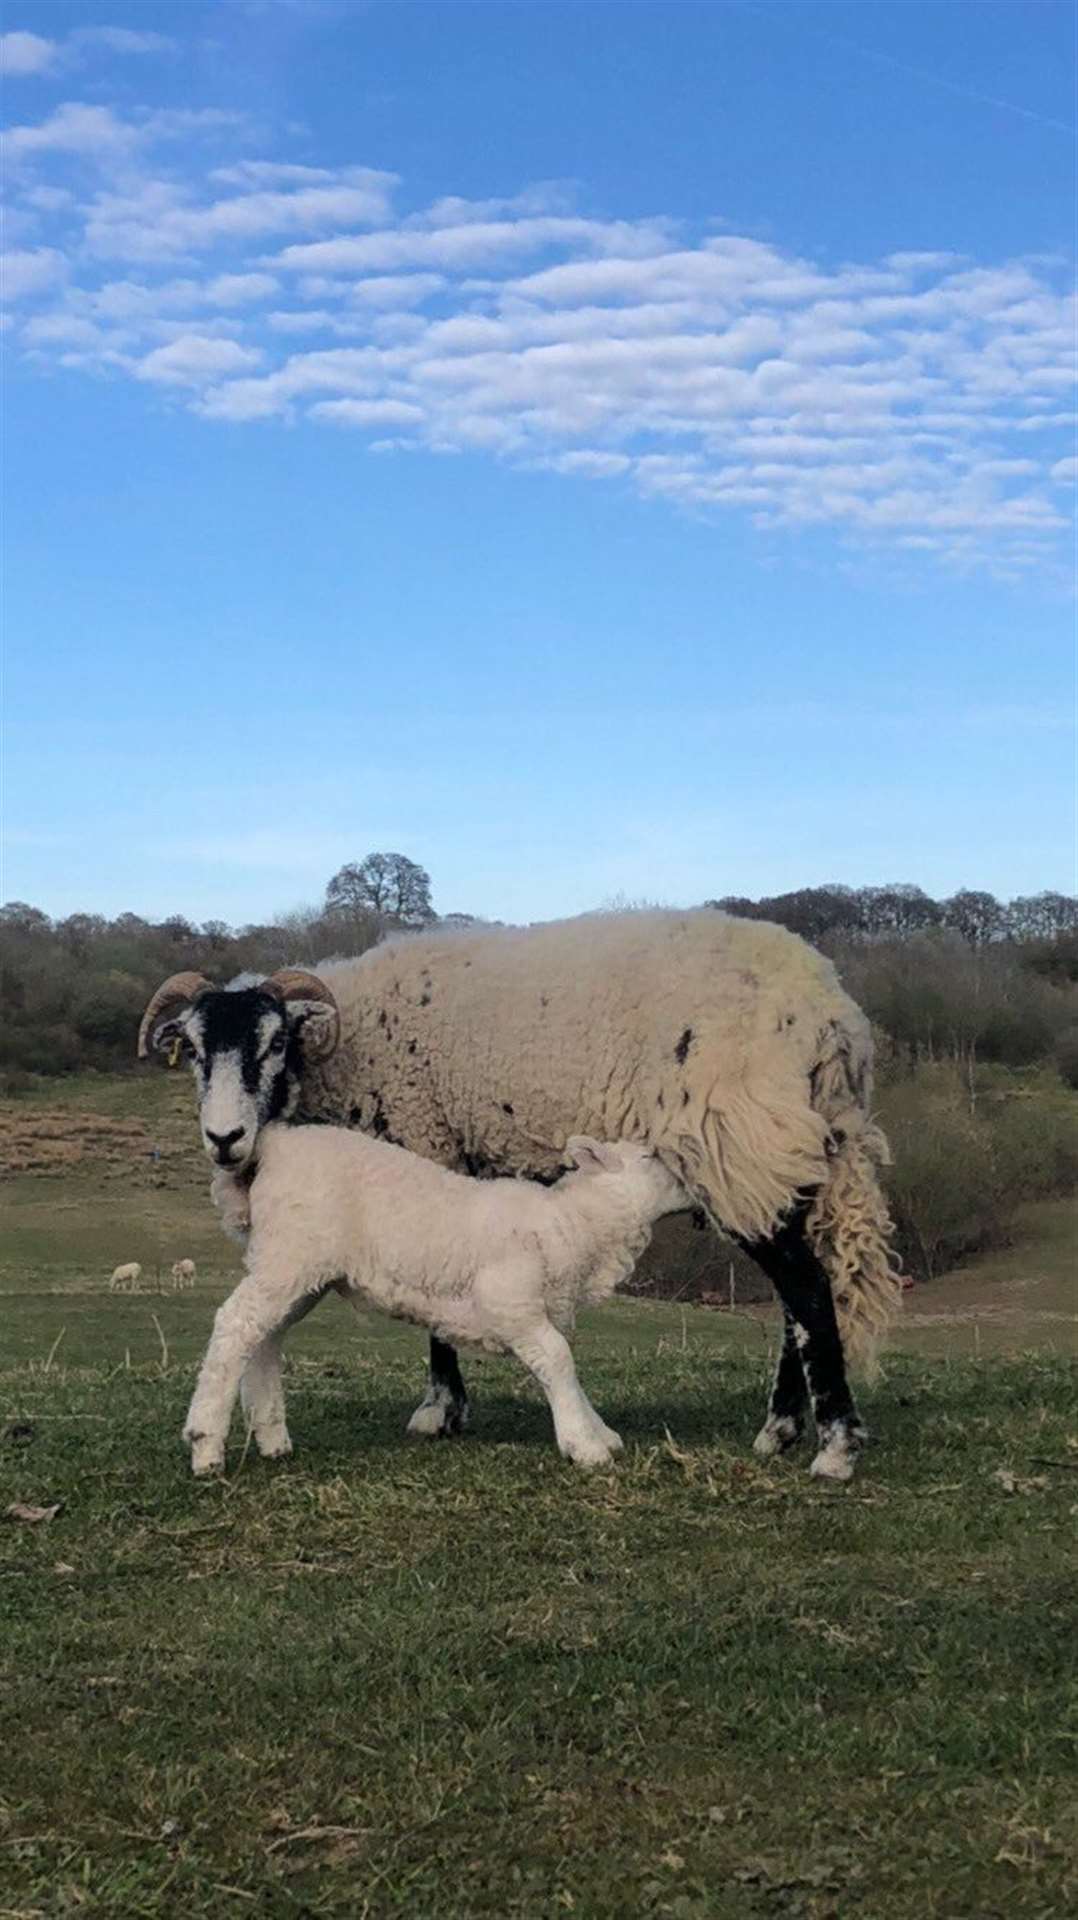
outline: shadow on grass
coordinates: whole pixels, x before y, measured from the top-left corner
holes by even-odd
[[[496,1390],[472,1395],[470,1424],[464,1433],[433,1442],[406,1434],[407,1422],[420,1396],[370,1400],[336,1393],[332,1399],[300,1391],[289,1394],[288,1415],[293,1438],[307,1453],[315,1446],[340,1455],[392,1451],[478,1445],[508,1445],[549,1449],[554,1445],[553,1424],[549,1409],[534,1398]],[[740,1385],[733,1391],[717,1382],[714,1395],[688,1393],[678,1386],[668,1397],[658,1393],[629,1401],[615,1393],[593,1395],[599,1413],[629,1444],[647,1446],[663,1442],[667,1428],[679,1443],[727,1444],[746,1448],[760,1425],[766,1403],[766,1389]]]

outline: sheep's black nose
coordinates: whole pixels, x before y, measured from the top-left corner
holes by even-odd
[[[239,1141],[243,1139],[246,1129],[239,1127],[225,1134],[217,1134],[206,1128],[206,1138],[212,1144],[221,1165],[228,1165],[231,1161],[231,1149]]]

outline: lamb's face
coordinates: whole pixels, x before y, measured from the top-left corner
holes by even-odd
[[[567,1143],[566,1153],[582,1176],[616,1179],[628,1187],[653,1218],[689,1207],[691,1203],[679,1181],[674,1177],[646,1144],[632,1141],[598,1142],[584,1136],[573,1136]]]
[[[257,988],[205,991],[174,1021],[175,1039],[191,1066],[196,1087],[203,1146],[213,1164],[238,1172],[250,1162],[262,1127],[272,1120],[290,1118],[298,1102],[301,1067],[300,1028],[303,1020],[276,997]]]

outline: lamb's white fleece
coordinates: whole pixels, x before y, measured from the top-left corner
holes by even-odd
[[[565,1151],[579,1169],[548,1188],[523,1180],[479,1180],[462,1176],[397,1147],[346,1129],[272,1124],[264,1130],[249,1198],[250,1226],[246,1277],[220,1310],[185,1428],[196,1473],[220,1468],[236,1388],[244,1375],[245,1399],[260,1450],[273,1455],[289,1449],[278,1366],[280,1342],[286,1329],[331,1286],[427,1327],[443,1339],[514,1352],[538,1378],[550,1399],[560,1449],[583,1466],[605,1462],[621,1442],[596,1416],[579,1387],[566,1339],[579,1304],[603,1300],[632,1270],[658,1217],[685,1206],[684,1188],[644,1145],[571,1139]]]

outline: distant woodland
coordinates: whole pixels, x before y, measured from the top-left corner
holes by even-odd
[[[1049,892],[1004,903],[985,892],[966,890],[937,902],[912,885],[809,888],[771,898],[726,897],[704,903],[737,915],[778,922],[834,957],[850,989],[894,1048],[912,1057],[975,1056],[1017,1066],[1053,1058],[1078,1082],[1078,899]],[[49,1075],[130,1067],[134,1032],[149,992],[166,974],[191,967],[222,983],[242,972],[360,954],[400,928],[469,923],[469,914],[435,915],[428,873],[399,854],[373,854],[333,875],[320,906],[291,913],[271,923],[233,928],[218,920],[196,924],[179,914],[154,922],[128,912],[111,919],[87,911],[57,921],[30,905],[15,901],[0,907],[0,1073]]]
[[[903,1259],[910,1270],[927,1278],[975,1251],[1012,1238],[1024,1203],[1073,1190],[1078,1181],[1078,959],[1078,899],[1051,892],[1002,902],[985,892],[966,889],[941,902],[907,884],[853,889],[835,885],[764,898],[726,897],[703,905],[784,925],[827,952],[877,1030],[878,1106],[896,1158],[888,1183]],[[476,924],[468,914],[436,915],[427,872],[397,854],[373,854],[332,876],[321,905],[240,929],[215,921],[197,925],[179,915],[152,922],[130,912],[110,920],[88,912],[57,920],[20,901],[0,907],[0,1092],[19,1100],[48,1078],[87,1072],[132,1071],[138,1018],[151,991],[168,973],[193,968],[222,983],[244,973],[362,953],[401,928]]]

